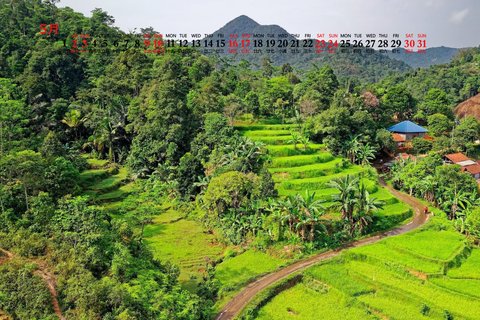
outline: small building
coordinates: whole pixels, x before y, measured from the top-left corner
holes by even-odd
[[[462,171],[470,173],[475,179],[480,179],[480,164],[477,162],[469,158],[465,155],[462,153],[451,153],[453,154],[448,154],[444,156],[444,162],[447,164],[453,164],[460,165]]]
[[[428,130],[410,121],[404,121],[399,123],[388,128],[389,131],[392,132],[392,137],[396,144],[398,152],[408,152],[408,150],[412,148],[412,144],[411,140],[416,137],[419,137],[430,140],[433,139],[426,134],[427,131]]]
[[[410,121],[406,120],[392,126],[388,129],[392,134],[395,141],[402,142],[412,141],[411,140],[416,137],[425,137],[428,130]]]
[[[444,162],[448,164],[457,164],[463,167],[466,166],[478,164],[476,162],[472,160],[462,153],[453,153],[451,154],[446,154],[444,157]]]
[[[480,179],[480,164],[476,163],[475,164],[462,167],[462,171],[470,173],[475,179]]]

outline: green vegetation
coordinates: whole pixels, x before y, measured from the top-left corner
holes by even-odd
[[[451,220],[456,220],[455,224],[459,232],[476,234],[479,213],[478,208],[479,199],[478,194],[478,184],[474,177],[467,172],[462,171],[459,165],[444,165],[440,155],[436,153],[432,153],[425,157],[415,161],[403,160],[395,162],[389,174],[395,187],[416,196],[424,199],[447,213],[447,217]]]
[[[468,291],[478,287],[461,281],[465,275],[476,278],[477,251],[470,256],[465,236],[476,242],[480,236],[480,215],[477,182],[454,166],[442,166],[440,159],[445,152],[462,151],[475,154],[480,125],[473,117],[454,122],[452,105],[479,92],[478,67],[480,48],[465,49],[451,64],[405,76],[394,75],[374,85],[343,78],[323,61],[302,73],[287,63],[277,67],[267,58],[255,69],[246,60],[232,65],[228,60],[204,56],[197,48],[178,46],[166,49],[165,54],[152,55],[137,47],[121,50],[114,44],[143,40],[144,33],[154,34],[152,27],[126,34],[114,25],[114,18],[99,8],[93,10],[90,17],[56,5],[57,1],[18,0],[0,5],[0,249],[5,250],[0,262],[0,310],[15,319],[159,319],[202,320],[211,318],[216,307],[248,281],[299,258],[342,245],[376,231],[388,229],[410,217],[413,212],[377,183],[378,177],[370,162],[394,151],[396,145],[386,127],[395,120],[413,118],[430,126],[435,139],[432,143],[415,140],[416,151],[436,153],[414,163],[399,163],[392,170],[392,185],[433,203],[446,212],[460,234],[453,232],[449,224],[353,251],[343,256],[335,267],[313,268],[300,285],[273,299],[272,304],[292,303],[291,310],[267,305],[260,315],[310,317],[320,312],[350,318],[382,317],[383,313],[400,317],[416,313],[474,318],[478,303],[477,299],[466,309]],[[100,51],[74,52],[72,34],[87,34],[106,45]],[[355,61],[340,53],[326,59],[337,65],[359,66],[366,57],[360,53]],[[39,23],[50,22],[61,25],[58,36],[38,33]],[[366,68],[387,74],[388,58],[374,54],[370,61],[387,63]],[[405,307],[386,308],[397,287]],[[337,268],[343,279],[333,279]],[[337,309],[327,309],[336,300]],[[369,77],[364,67],[359,74]],[[307,309],[314,301],[317,309]],[[299,294],[301,301],[290,299]]]

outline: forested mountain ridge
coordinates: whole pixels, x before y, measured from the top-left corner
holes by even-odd
[[[414,68],[425,68],[433,65],[444,64],[449,63],[454,57],[461,49],[446,47],[443,46],[439,47],[434,47],[428,48],[422,53],[408,53],[405,49],[401,48],[399,49],[400,53],[389,53],[387,54],[390,58],[404,62],[410,66]]]
[[[237,62],[241,60],[249,61],[254,67],[258,68],[261,66],[264,59],[269,59],[273,65],[279,66],[287,63],[298,69],[305,70],[311,69],[314,64],[319,66],[330,65],[339,77],[347,77],[354,78],[361,81],[376,81],[391,72],[401,72],[409,69],[408,65],[400,61],[391,59],[385,55],[379,54],[378,52],[368,53],[363,49],[356,53],[344,53],[340,52],[330,53],[325,52],[320,54],[298,52],[300,53],[284,53],[276,52],[270,53],[265,51],[261,54],[233,54],[226,52],[222,55]],[[217,34],[223,34],[228,41],[230,34],[238,34],[239,38],[243,34],[262,34],[266,36],[269,34],[274,35],[274,39],[285,39],[289,40],[297,39],[286,30],[277,25],[261,25],[245,15],[242,15],[230,21],[224,26],[213,33],[213,39],[217,39]],[[268,38],[263,38],[264,42]]]
[[[439,64],[449,63],[460,49],[445,47],[430,47],[423,54],[412,53],[407,53],[405,49],[400,48],[398,53],[367,53],[362,50],[360,52],[347,54],[339,52],[332,54],[308,54],[300,53],[296,54],[286,53],[240,54],[233,57],[231,53],[224,56],[229,56],[236,61],[244,59],[255,65],[260,66],[263,58],[268,57],[274,65],[279,65],[287,63],[300,69],[309,69],[314,64],[322,65],[329,64],[339,77],[348,76],[364,80],[377,81],[390,72],[400,72],[408,70],[409,67],[416,68],[423,68]],[[241,38],[241,34],[270,34],[275,36],[275,39],[285,39],[289,40],[297,39],[285,29],[277,25],[261,25],[247,16],[243,15],[230,21],[224,26],[213,33],[213,38],[208,39],[217,39],[218,34],[223,34],[227,41],[231,34],[236,34]],[[282,34],[282,38],[277,37]]]

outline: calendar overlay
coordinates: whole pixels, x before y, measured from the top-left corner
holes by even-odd
[[[209,54],[268,54],[279,53],[290,54],[355,53],[391,52],[396,53],[424,53],[427,48],[427,33],[340,33],[268,34],[249,33],[235,34],[223,34],[219,33],[211,34],[189,33],[155,33],[151,34],[134,35],[130,34],[118,39],[109,39],[99,38],[89,34],[74,34],[63,40],[64,47],[71,53],[93,52],[103,50],[114,50],[143,49],[145,53],[164,54],[168,48],[183,47],[198,48],[202,53]],[[59,29],[58,24],[41,24],[39,35],[58,41]]]

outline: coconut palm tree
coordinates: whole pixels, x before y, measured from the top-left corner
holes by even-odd
[[[297,198],[297,204],[302,217],[305,221],[310,230],[309,231],[309,241],[314,241],[314,236],[315,228],[317,224],[320,217],[325,213],[325,209],[322,204],[326,201],[315,199],[315,192],[311,193],[307,190],[304,197],[299,195]]]
[[[60,121],[65,124],[70,128],[71,128],[74,133],[76,138],[78,138],[78,130],[77,130],[84,121],[85,120],[82,116],[80,111],[76,109],[71,110],[65,114],[64,118]]]

